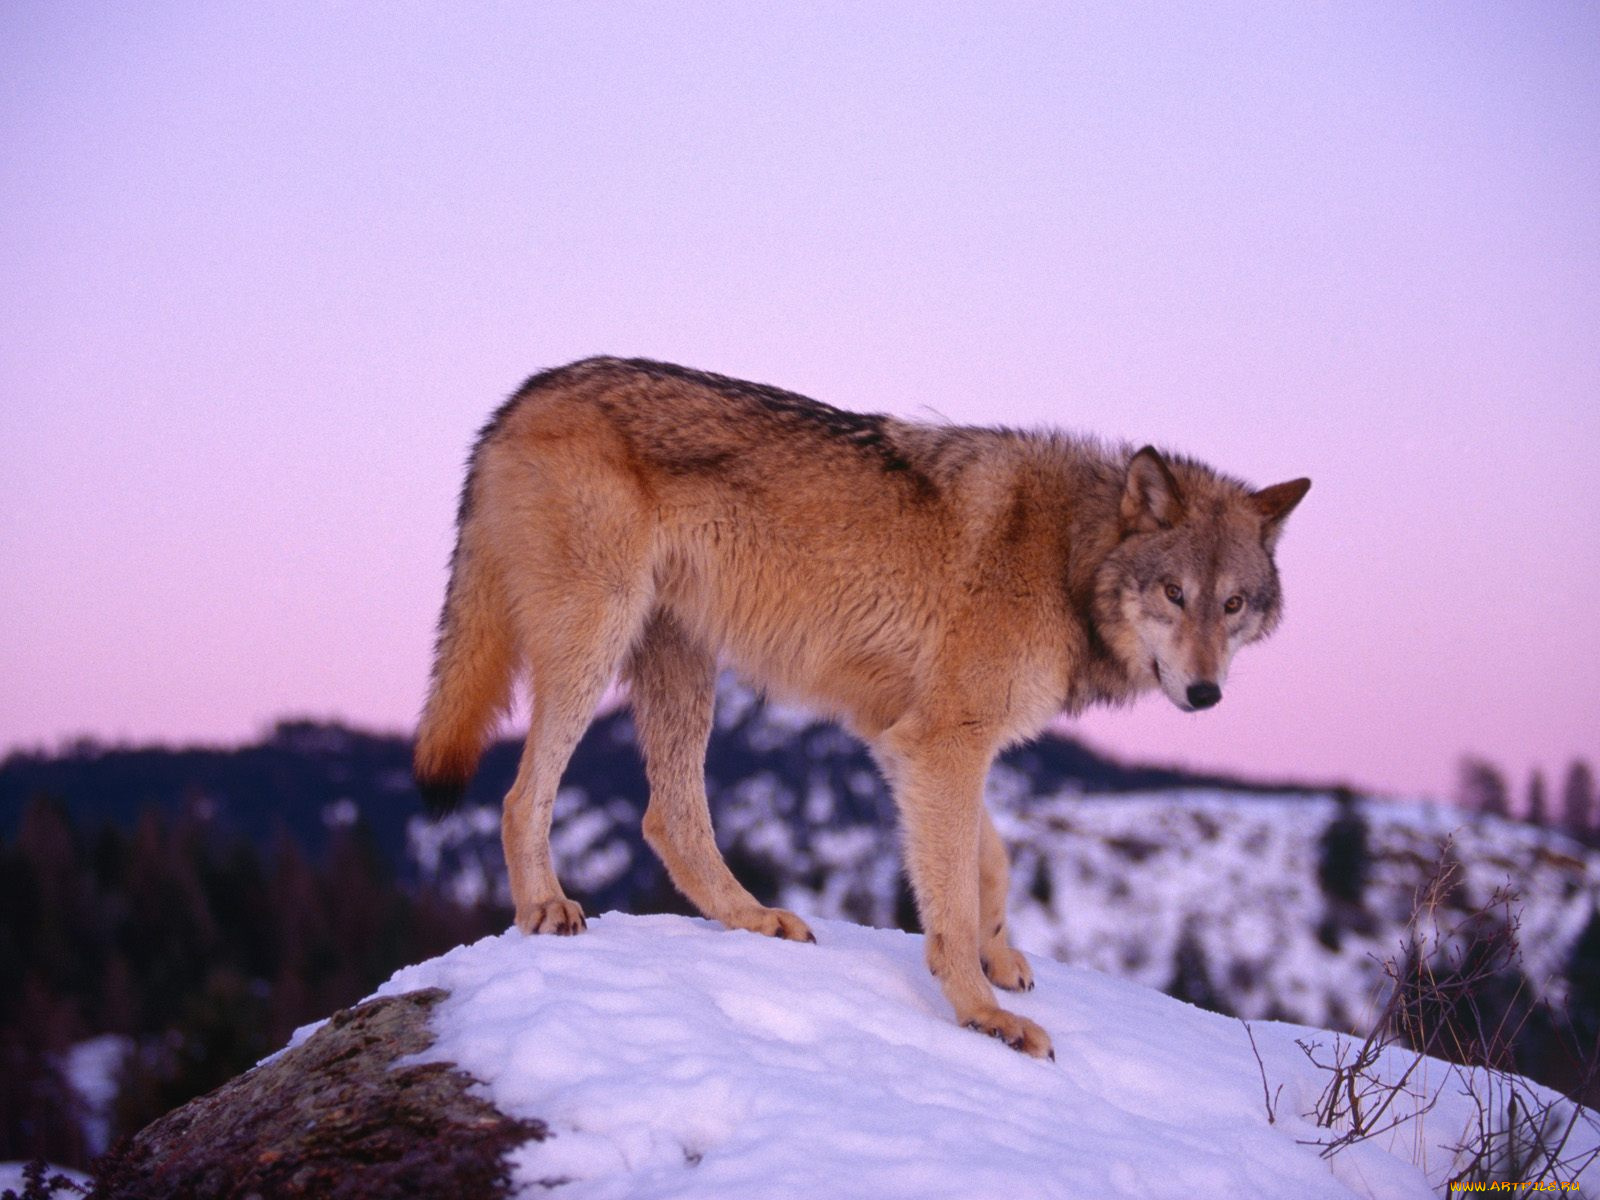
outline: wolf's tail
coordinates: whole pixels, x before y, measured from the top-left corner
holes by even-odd
[[[417,733],[413,758],[414,777],[428,810],[436,815],[451,811],[460,802],[487,740],[509,700],[518,659],[510,612],[499,572],[482,551],[472,549],[472,515],[463,513],[438,635],[430,690]]]

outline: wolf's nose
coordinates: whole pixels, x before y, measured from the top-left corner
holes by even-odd
[[[1220,687],[1214,682],[1204,681],[1191,684],[1187,689],[1186,696],[1191,707],[1198,710],[1209,708],[1220,701],[1222,694]]]

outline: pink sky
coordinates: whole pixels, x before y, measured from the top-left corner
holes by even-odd
[[[733,4],[244,6],[197,4],[0,6],[0,563],[0,751],[88,733],[105,739],[234,740],[290,712],[406,728],[422,698],[463,456],[486,413],[531,371],[596,352],[652,356],[787,386],[846,407],[1007,424],[1053,424],[1181,448],[1262,484],[1306,473],[1316,482],[1279,552],[1290,612],[1275,640],[1241,654],[1219,709],[1186,717],[1158,698],[1078,724],[1095,743],[1130,756],[1266,774],[1345,778],[1390,792],[1446,794],[1463,751],[1498,759],[1520,789],[1529,769],[1600,754],[1600,156],[1600,7],[1558,4],[1128,5]]]

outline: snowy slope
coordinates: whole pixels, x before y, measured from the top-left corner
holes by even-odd
[[[554,1135],[515,1153],[521,1195],[569,1198],[955,1198],[1260,1196],[1420,1198],[1435,1195],[1456,1168],[1451,1151],[1478,1116],[1451,1068],[1429,1061],[1422,1074],[1438,1105],[1382,1142],[1369,1141],[1324,1160],[1308,1141],[1326,1135],[1298,1115],[1312,1109],[1326,1080],[1294,1043],[1310,1031],[1267,1022],[1253,1026],[1271,1085],[1282,1086],[1275,1125],[1267,1120],[1262,1078],[1242,1024],[1087,970],[1036,958],[1037,990],[1008,1002],[1052,1033],[1059,1062],[1032,1060],[958,1027],[924,966],[920,937],[831,921],[817,922],[818,946],[770,940],[679,916],[593,918],[587,934],[571,939],[525,937],[512,930],[398,972],[380,995],[439,985],[452,994],[436,1011],[437,1042],[423,1057],[458,1063],[482,1081],[499,1109],[547,1122]]]
[[[1511,887],[1530,993],[1559,1008],[1565,1003],[1565,971],[1575,945],[1600,903],[1600,856],[1551,831],[1437,805],[1369,801],[1352,807],[1366,827],[1368,870],[1356,904],[1340,905],[1318,882],[1323,841],[1340,808],[1327,796],[1235,796],[1211,792],[1178,792],[1114,797],[991,798],[999,827],[1013,855],[1012,928],[1021,948],[1163,989],[1173,981],[1182,941],[1197,949],[1210,976],[1209,990],[1228,1010],[1245,1017],[1278,1016],[1310,1024],[1366,1029],[1383,997],[1382,962],[1400,955],[1422,890],[1446,854],[1456,863],[1456,878],[1441,915],[1447,923],[1492,902],[1497,889]]]

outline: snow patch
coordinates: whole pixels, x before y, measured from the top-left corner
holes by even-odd
[[[2,1162],[0,1166],[0,1193],[12,1191],[21,1196],[26,1185],[24,1174],[27,1164],[22,1162]],[[89,1177],[83,1173],[66,1168],[49,1165],[46,1174],[46,1179],[52,1179],[62,1175],[87,1190],[90,1182]],[[51,1189],[50,1196],[64,1198],[79,1195],[68,1190],[59,1190]]]
[[[66,1055],[63,1066],[68,1082],[82,1102],[82,1124],[87,1150],[91,1157],[103,1154],[109,1146],[112,1110],[118,1091],[118,1074],[133,1045],[132,1040],[124,1035],[105,1034],[74,1044]]]

